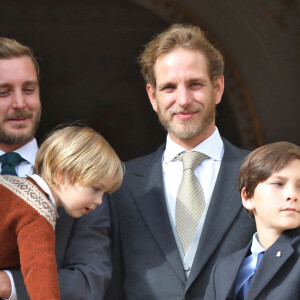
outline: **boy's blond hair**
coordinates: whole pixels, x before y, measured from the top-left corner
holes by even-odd
[[[35,164],[35,173],[39,175],[46,181],[48,185],[56,186],[59,184],[58,179],[58,173],[68,184],[72,184],[79,182],[84,185],[91,185],[104,178],[106,192],[111,193],[117,190],[121,185],[123,177],[123,167],[121,162],[114,150],[102,136],[92,128],[72,125],[56,130],[50,134],[42,144],[37,153]]]

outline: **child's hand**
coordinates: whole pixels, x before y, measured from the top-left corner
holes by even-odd
[[[6,272],[2,271],[0,271],[0,297],[8,299],[10,297],[11,293],[11,283],[9,277]]]

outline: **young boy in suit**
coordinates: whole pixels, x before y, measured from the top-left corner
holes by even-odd
[[[204,300],[213,300],[230,299],[237,300],[241,299],[250,300],[281,300],[300,299],[300,192],[300,147],[287,142],[278,142],[258,148],[246,157],[241,167],[239,175],[239,186],[243,205],[255,219],[257,230],[252,240],[247,247],[217,262],[212,271]]]
[[[56,208],[63,206],[67,213],[73,217],[78,218],[92,210],[102,203],[102,194],[114,192],[121,184],[123,176],[123,170],[122,165],[116,153],[104,138],[98,133],[89,127],[69,126],[54,131],[44,142],[39,149],[36,157],[34,174],[24,178],[8,175],[0,176],[0,217],[1,221],[0,232],[0,268],[4,269],[17,268],[21,267],[28,293],[31,300],[42,300],[47,299],[56,300],[60,299],[57,269],[55,255],[55,226],[57,215]]]

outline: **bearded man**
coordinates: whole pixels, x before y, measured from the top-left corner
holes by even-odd
[[[38,81],[39,71],[38,64],[30,48],[12,39],[0,38],[0,166],[1,174],[8,174],[23,177],[27,174],[32,174],[38,147],[34,136],[41,118],[41,106]],[[56,226],[56,246],[55,250],[58,268],[61,299],[85,299],[94,300],[103,299],[111,277],[110,242],[108,235],[110,225],[108,205],[104,202],[88,215],[78,219],[71,218],[62,207],[57,210],[59,216]],[[29,299],[20,270],[10,269],[12,270],[0,270],[0,298],[12,300],[25,300]],[[5,247],[5,244],[0,246]]]
[[[203,299],[213,265],[218,259],[246,246],[255,231],[254,223],[243,209],[237,186],[237,175],[243,159],[248,152],[234,146],[220,135],[215,123],[216,106],[221,100],[224,88],[224,79],[223,75],[224,63],[222,55],[206,38],[198,26],[174,24],[147,44],[139,59],[142,73],[146,82],[146,89],[152,106],[167,133],[166,143],[153,153],[133,160],[126,163],[126,171],[122,186],[117,192],[109,196],[112,220],[113,270],[113,279],[106,299],[118,299],[135,300],[140,299],[177,300]]]

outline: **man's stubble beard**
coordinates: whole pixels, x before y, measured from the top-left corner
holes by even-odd
[[[196,136],[198,136],[205,132],[208,127],[215,121],[216,112],[216,108],[215,104],[209,106],[208,109],[196,125],[194,120],[180,120],[181,127],[178,123],[176,125],[173,119],[173,115],[174,111],[169,111],[166,113],[162,112],[159,102],[157,102],[157,114],[160,122],[166,131],[179,139],[185,140],[190,139]],[[191,110],[189,109],[185,110],[181,110],[180,112],[187,112]],[[203,114],[203,110],[198,113]]]
[[[15,145],[24,144],[30,141],[35,135],[39,126],[40,121],[41,117],[41,111],[42,109],[40,108],[36,115],[34,120],[33,121],[33,125],[31,129],[28,133],[21,135],[14,134],[6,132],[3,128],[0,127],[0,143],[11,145]],[[8,117],[9,120],[9,118],[25,116],[32,116],[32,112],[17,112],[12,116]],[[22,125],[18,127],[22,129]]]

